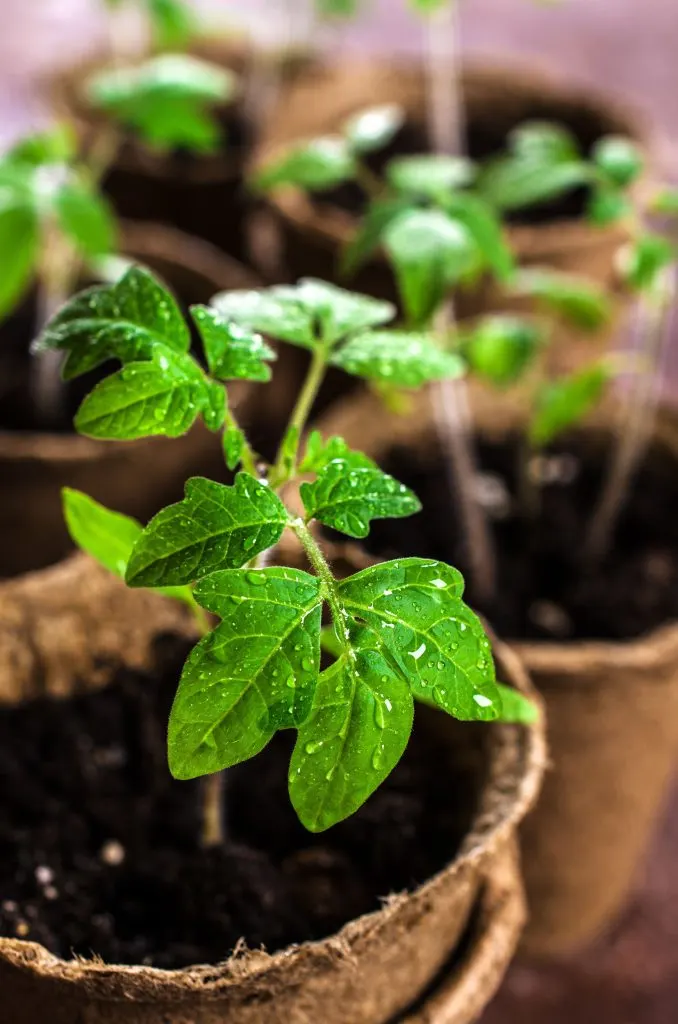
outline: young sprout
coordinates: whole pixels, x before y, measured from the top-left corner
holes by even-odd
[[[122,132],[131,132],[153,150],[161,153],[181,149],[207,155],[215,151],[223,144],[222,128],[215,116],[215,109],[233,102],[239,92],[237,76],[227,69],[184,54],[162,54],[137,65],[116,67],[96,73],[85,84],[86,97],[91,106],[104,112],[110,120],[109,134],[119,146]]]
[[[610,135],[599,139],[588,155],[583,154],[575,136],[564,126],[546,121],[530,121],[518,126],[509,136],[508,152],[491,159],[482,168],[478,181],[479,191],[494,208],[508,215],[524,209],[552,202],[575,189],[587,189],[586,217],[596,225],[608,224],[626,217],[634,210],[628,191],[634,185],[643,169],[642,155],[634,142],[624,136]]]
[[[149,273],[134,267],[114,286],[98,286],[77,296],[51,321],[38,342],[39,350],[66,352],[65,373],[71,377],[112,358],[122,364],[85,398],[74,423],[86,436],[123,440],[152,435],[179,436],[199,418],[224,438],[229,466],[243,465],[230,486],[199,477],[188,479],[183,500],[162,510],[143,528],[71,491],[65,494],[66,515],[75,541],[135,587],[181,588],[174,594],[217,619],[190,653],[183,670],[168,726],[169,769],[179,780],[214,775],[259,753],[280,728],[298,731],[289,771],[290,800],[309,830],[322,831],[356,811],[396,765],[407,745],[417,699],[432,704],[461,720],[534,720],[535,708],[497,683],[489,641],[480,622],[463,601],[463,579],[456,569],[437,561],[407,557],[372,567],[342,581],[335,579],[310,526],[316,521],[359,539],[367,535],[372,519],[409,516],[421,508],[415,494],[337,438],[300,440],[324,371],[331,365],[373,381],[410,387],[463,372],[459,356],[441,351],[427,332],[404,332],[389,327],[393,306],[310,279],[291,287],[223,294],[212,307],[192,306],[189,315],[203,342],[207,370],[190,355],[190,330],[170,294]],[[258,332],[311,351],[312,364],[274,465],[263,468],[228,406],[227,382],[234,379],[267,380],[274,355]],[[285,529],[293,531],[307,555],[312,571],[260,564]],[[213,812],[223,804],[219,781],[206,788],[205,840],[214,841],[221,834]],[[337,652],[327,669],[320,666],[322,609],[329,609]],[[284,485],[302,474],[310,476],[301,486],[302,514],[284,503]]]
[[[112,21],[116,13],[131,6],[135,6],[140,10],[147,20],[153,48],[160,50],[173,50],[185,48],[197,32],[196,19],[192,7],[186,0],[103,0],[111,13]]]
[[[614,361],[610,357],[593,361],[590,365],[571,373],[554,376],[548,372],[546,356],[552,323],[544,320],[492,315],[484,319],[462,337],[461,350],[471,371],[499,390],[521,385],[529,396],[529,413],[518,465],[518,497],[524,515],[529,518],[536,516],[539,506],[539,493],[534,471],[537,456],[563,432],[576,425],[598,404],[615,367]]]
[[[79,159],[73,134],[64,126],[58,126],[50,131],[24,139],[0,159],[0,259],[3,270],[0,286],[0,318],[6,318],[33,282],[37,287],[37,333],[75,287],[80,268],[112,252],[116,245],[116,224],[108,204],[98,191],[96,176],[89,165]],[[57,419],[61,410],[61,388],[58,371],[59,357],[51,354],[49,358],[35,367],[32,383],[37,414],[45,425]]]

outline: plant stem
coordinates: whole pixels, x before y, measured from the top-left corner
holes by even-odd
[[[370,167],[363,161],[356,161],[356,172],[355,179],[369,199],[376,199],[383,193],[383,185],[378,175],[374,173]]]
[[[57,229],[50,225],[45,232],[42,262],[38,277],[37,310],[35,329],[35,337],[39,336],[45,326],[69,297],[75,284],[79,268],[79,263],[71,246],[65,242]],[[50,349],[40,357],[33,360],[30,383],[31,399],[38,421],[43,428],[57,424],[64,413],[64,390],[61,378],[62,352]]]
[[[328,346],[324,344],[319,344],[313,351],[311,362],[302,388],[300,392],[285,433],[285,438],[292,429],[297,431],[296,447],[294,457],[295,465],[302,433],[321,385],[326,369],[328,354]],[[280,446],[271,475],[271,483],[278,488],[289,479],[290,473],[285,472],[284,462],[288,456],[284,449],[284,439]]]
[[[496,560],[490,530],[484,510],[477,499],[475,491],[476,467],[471,441],[471,421],[466,386],[463,380],[447,380],[436,383],[431,392],[439,439],[443,448],[448,487],[457,504],[464,546],[466,550],[471,588],[475,600],[485,605],[494,597],[496,586]]]
[[[432,152],[455,156],[463,155],[466,148],[465,141],[466,131],[464,105],[460,82],[459,34],[457,0],[449,0],[442,8],[427,17],[426,61],[427,65],[427,92],[429,135]]]
[[[202,845],[207,848],[215,846],[219,846],[223,843],[225,835],[224,807],[226,784],[225,771],[221,771],[205,776],[202,781]]]
[[[537,452],[527,436],[523,435],[519,442],[517,464],[517,495],[519,507],[525,519],[531,522],[538,517],[540,506],[540,490],[532,475],[532,464]]]
[[[312,566],[321,581],[324,596],[329,606],[339,640],[345,652],[351,657],[352,652],[347,640],[347,616],[337,595],[335,580],[329,565],[324,556],[320,547],[306,524],[300,519],[296,519],[289,525],[301,543]]]
[[[475,495],[476,466],[471,445],[471,419],[466,388],[462,380],[447,380],[432,386],[432,396],[439,437],[445,453],[449,489],[457,501],[473,591],[476,599],[484,603],[491,601],[495,591],[496,568],[494,551],[486,516]],[[459,80],[458,28],[456,0],[451,1],[427,19],[427,90],[429,135],[432,152],[454,156],[462,155],[465,149],[465,118]],[[443,334],[455,321],[451,299],[439,312],[436,326]]]
[[[672,265],[662,273],[653,292],[643,297],[636,311],[636,322],[640,337],[639,354],[646,368],[641,367],[635,374],[625,402],[617,432],[615,448],[601,495],[591,520],[585,550],[588,561],[596,564],[602,560],[610,548],[616,524],[625,501],[632,477],[646,448],[652,428],[659,392],[661,358],[670,330],[670,321],[677,290],[676,268]]]

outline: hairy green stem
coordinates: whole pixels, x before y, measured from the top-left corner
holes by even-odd
[[[301,436],[323,380],[327,364],[328,350],[326,345],[320,345],[313,350],[311,362],[302,388],[291,416],[271,474],[271,486],[279,487],[289,479],[296,468],[296,464]],[[284,439],[293,430],[297,431],[297,435],[291,472],[285,470],[285,461],[289,456],[284,447]]]
[[[347,616],[338,597],[336,589],[336,583],[330,567],[311,531],[303,520],[298,519],[291,522],[290,526],[302,545],[311,564],[321,582],[323,594],[329,606],[337,635],[345,654],[351,655],[351,651],[347,635]]]
[[[378,199],[384,190],[383,185],[378,175],[374,173],[368,165],[362,161],[356,161],[356,172],[355,177],[356,181],[370,199]]]

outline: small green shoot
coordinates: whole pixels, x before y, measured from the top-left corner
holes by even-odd
[[[77,295],[44,330],[37,347],[67,353],[66,371],[73,376],[110,359],[122,363],[86,397],[75,419],[79,431],[120,440],[155,434],[177,436],[201,415],[210,429],[223,432],[225,452],[234,466],[241,450],[247,454],[233,485],[197,477],[187,480],[184,500],[159,512],[145,528],[70,490],[63,497],[73,540],[133,586],[180,589],[172,593],[219,620],[193,648],[185,664],[168,725],[168,753],[171,772],[181,780],[215,773],[257,755],[280,728],[298,730],[289,773],[290,798],[303,824],[312,831],[322,831],[356,811],[394,768],[409,741],[416,699],[423,700],[460,719],[530,721],[534,711],[520,694],[502,698],[485,630],[463,600],[463,579],[455,569],[438,561],[410,558],[387,562],[340,581],[335,578],[315,538],[312,523],[324,523],[352,537],[365,537],[374,518],[410,516],[421,508],[414,494],[340,439],[311,434],[305,447],[300,441],[325,369],[336,364],[376,382],[394,377],[410,386],[461,370],[460,358],[443,354],[425,331],[414,337],[386,326],[394,311],[390,305],[310,279],[293,286],[220,295],[211,310],[195,306],[190,312],[205,347],[207,371],[188,352],[189,331],[171,295],[147,272],[134,267],[117,283]],[[254,455],[228,409],[226,378],[265,379],[272,354],[257,332],[311,350],[311,367],[274,466],[265,467]],[[312,571],[260,564],[285,530],[293,531],[306,553]],[[328,668],[320,668],[322,609],[332,617],[335,656]],[[303,516],[285,504],[285,484],[303,474],[312,476],[301,485]],[[206,792],[206,834],[212,834],[216,793],[212,785]]]
[[[139,65],[117,67],[96,73],[86,84],[86,96],[91,105],[107,114],[121,129],[135,133],[148,147],[161,153],[179,149],[206,154],[216,151],[223,142],[222,129],[215,115],[215,109],[232,103],[238,92],[237,76],[229,70],[184,54],[161,54]]]

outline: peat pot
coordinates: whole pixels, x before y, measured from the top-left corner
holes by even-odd
[[[498,553],[498,602],[481,609],[518,655],[545,704],[550,764],[539,800],[521,827],[521,848],[530,915],[522,947],[533,955],[567,954],[595,938],[613,920],[628,895],[652,832],[675,766],[678,743],[678,532],[674,514],[678,497],[678,414],[667,407],[660,409],[651,441],[621,514],[612,551],[597,570],[579,575],[583,533],[598,496],[617,418],[614,406],[603,407],[555,451],[548,470],[563,477],[542,489],[542,521],[530,522],[528,543],[515,516],[512,442],[526,421],[523,406],[478,390],[472,396],[479,461],[494,494],[503,474],[493,523]],[[374,523],[367,544],[330,542],[330,553],[343,571],[354,571],[381,558],[415,555],[445,559],[465,570],[465,554],[457,531],[455,502],[449,498],[429,394],[413,397],[410,416],[387,413],[374,396],[364,393],[339,405],[316,424],[325,436],[339,435],[417,491],[426,512],[405,520]]]
[[[281,749],[274,739],[262,756],[227,778],[227,843],[204,851],[178,823],[178,807],[192,805],[197,784],[170,781],[164,758],[164,717],[149,713],[159,691],[158,675],[184,656],[191,628],[182,612],[154,594],[131,592],[81,554],[59,565],[0,585],[0,732],[16,740],[3,744],[0,771],[13,781],[2,789],[1,839],[5,874],[0,899],[0,977],[5,1015],[14,1024],[305,1024],[458,1024],[475,1020],[496,989],[518,941],[525,914],[515,846],[516,828],[535,797],[544,760],[541,727],[465,726],[424,709],[412,743],[420,752],[354,818],[316,838],[302,830],[286,800],[286,770],[269,772]],[[430,851],[419,843],[417,803],[441,765],[425,751],[441,750],[450,763],[438,796],[442,821],[451,800],[466,805],[459,839],[445,853],[441,831],[427,837],[439,849],[431,876],[387,896],[392,860],[405,847],[423,864]],[[272,942],[270,954],[260,947],[262,917],[238,935],[240,917],[256,908],[278,924],[277,936],[297,934],[294,943]],[[499,645],[497,653],[505,679],[529,691],[528,681],[514,654]],[[363,892],[359,865],[376,856],[380,880]],[[305,905],[313,941],[295,933],[285,915],[296,915]],[[317,934],[322,907],[340,907],[341,917],[326,934]],[[75,835],[84,837],[73,876],[66,878]],[[129,799],[112,834],[113,809],[123,790]],[[115,949],[123,963],[108,962],[101,950]],[[178,873],[167,875],[173,856],[180,856]],[[67,773],[55,762],[59,750],[68,763]],[[210,951],[203,960],[191,961],[195,949]],[[27,804],[17,809],[18,793],[26,791]]]

